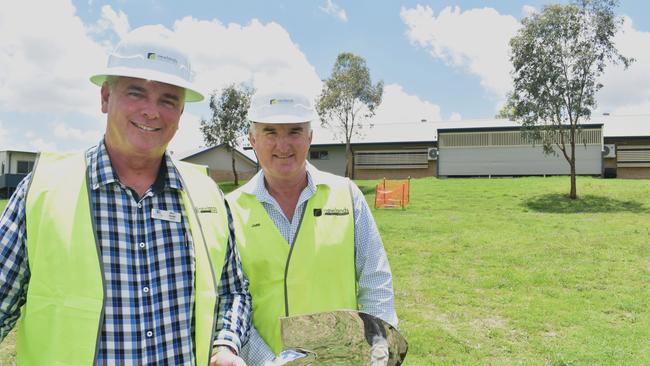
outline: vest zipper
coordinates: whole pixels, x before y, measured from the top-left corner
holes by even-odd
[[[292,254],[296,240],[301,228],[303,219],[305,214],[307,210],[308,204],[306,204],[304,209],[301,215],[298,228],[292,240],[289,253],[287,259],[285,267],[284,280],[284,286],[285,308],[285,316],[288,317],[289,315],[288,291],[287,279],[289,266]]]

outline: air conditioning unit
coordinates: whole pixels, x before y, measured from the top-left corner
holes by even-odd
[[[615,158],[616,156],[616,145],[614,144],[606,144],[604,145],[603,146],[603,158]]]
[[[427,149],[428,160],[437,160],[438,154],[438,149],[434,147]]]

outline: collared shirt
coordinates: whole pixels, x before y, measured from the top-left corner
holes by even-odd
[[[388,261],[379,232],[370,210],[363,194],[355,184],[351,183],[351,189],[354,212],[355,255],[356,273],[359,287],[358,300],[360,310],[379,317],[393,325],[397,325],[397,318],[394,306],[394,296],[392,284],[392,276]],[[321,174],[313,165],[307,163],[307,185],[302,191],[297,203],[292,220],[288,220],[277,201],[271,195],[265,186],[263,171],[258,172],[252,179],[249,193],[255,195],[257,199],[263,206],[287,242],[291,244],[297,233],[303,212],[309,199],[315,195],[318,185],[322,183],[320,178]],[[261,365],[265,362],[273,359],[274,354],[257,332],[255,328],[251,327],[250,341],[242,348],[242,357],[251,365]]]
[[[105,295],[104,315],[98,349],[98,364],[143,365],[194,365],[194,255],[192,239],[180,194],[182,183],[170,157],[166,154],[162,161],[156,181],[141,197],[120,182],[111,165],[104,142],[86,151],[92,213],[94,217],[104,276]],[[19,185],[0,220],[0,339],[4,338],[13,327],[20,314],[20,307],[24,304],[30,275],[26,254],[25,201],[29,176]],[[246,341],[250,318],[250,296],[234,241],[234,231],[229,210],[228,217],[230,235],[220,283],[215,345],[227,345],[237,349]],[[158,220],[151,217],[152,208],[181,213],[181,222]]]

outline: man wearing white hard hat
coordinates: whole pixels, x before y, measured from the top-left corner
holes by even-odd
[[[251,365],[264,365],[282,350],[279,317],[343,309],[360,310],[379,317],[392,324],[397,325],[391,274],[383,244],[368,206],[359,188],[348,179],[320,171],[306,161],[312,139],[311,121],[317,118],[308,98],[303,95],[290,93],[263,93],[254,95],[248,114],[250,122],[249,139],[262,169],[247,183],[227,196],[234,218],[237,243],[245,274],[248,278],[253,304],[253,326],[250,340],[242,351],[242,357]],[[378,354],[388,359],[387,348]]]
[[[84,152],[64,155],[41,153],[33,172],[24,179],[10,200],[0,222],[0,337],[4,338],[19,318],[16,349],[16,363],[23,365],[246,365],[236,354],[246,340],[250,321],[250,296],[234,241],[230,212],[218,187],[206,174],[206,168],[172,160],[165,149],[177,130],[185,102],[201,101],[204,97],[193,84],[190,64],[186,56],[174,46],[173,33],[161,26],[147,26],[135,30],[122,40],[110,56],[105,70],[90,79],[101,88],[101,111],[107,115],[106,133],[100,142]]]

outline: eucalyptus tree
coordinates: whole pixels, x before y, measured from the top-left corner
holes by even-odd
[[[253,90],[242,85],[231,84],[219,92],[215,91],[211,94],[209,104],[212,114],[209,119],[201,119],[200,128],[205,142],[207,146],[214,146],[223,143],[231,155],[231,162],[235,185],[239,185],[235,161],[235,151],[241,140],[245,137],[248,126],[247,114]]]
[[[351,176],[352,170],[352,159],[351,140],[354,135],[359,135],[364,123],[375,114],[375,110],[381,102],[383,93],[383,82],[380,81],[373,85],[371,81],[369,70],[364,59],[354,54],[345,52],[339,54],[333,67],[331,77],[324,82],[321,94],[317,100],[316,107],[322,126],[333,128],[335,135],[341,137],[346,147],[346,176]]]
[[[580,131],[580,124],[590,119],[591,112],[597,105],[595,94],[604,85],[598,81],[609,63],[622,63],[626,69],[634,60],[621,55],[615,46],[614,39],[622,24],[622,18],[615,15],[614,11],[619,2],[615,0],[580,0],[565,4],[546,5],[540,12],[534,13],[522,20],[522,26],[510,42],[513,83],[513,88],[500,115],[521,122],[523,132],[530,141],[543,144],[545,154],[562,154],[570,166],[571,187],[569,197],[576,200],[576,144],[584,141]]]

